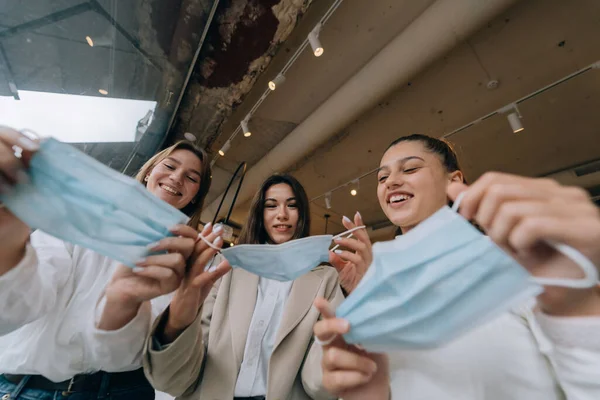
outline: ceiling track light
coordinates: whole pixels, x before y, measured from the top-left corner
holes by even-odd
[[[514,133],[518,133],[524,130],[521,120],[522,116],[518,108],[516,103],[512,103],[498,111],[504,114],[507,114],[507,118],[511,127]]]
[[[240,125],[244,135],[244,137],[250,137],[252,134],[249,128],[249,123],[250,115],[247,115],[240,123]]]
[[[322,27],[322,23],[318,23],[309,34],[308,36],[308,40],[310,44],[313,51],[313,53],[316,57],[320,57],[324,53],[324,49],[319,39],[319,35]]]
[[[290,68],[306,49],[309,43],[315,56],[319,57],[323,55],[324,49],[320,41],[319,36],[322,28],[337,9],[342,4],[343,0],[335,0],[331,5],[322,18],[313,28],[282,69],[280,73],[270,82],[262,95],[256,102],[252,108],[250,114],[254,113],[266,99],[271,91],[276,90],[278,86],[284,83],[286,78],[284,74]],[[229,137],[229,141],[233,140],[236,136],[244,128],[241,123]],[[252,136],[249,129],[243,132],[245,137]],[[213,159],[216,160],[219,158],[216,154]],[[248,119],[243,125],[247,125]],[[95,40],[92,44],[96,45]],[[221,153],[222,148],[219,153]]]
[[[356,196],[358,192],[359,186],[359,179],[356,179],[351,182],[352,186],[350,193],[352,196]]]
[[[524,130],[524,128],[521,122],[521,117],[518,113],[514,112],[509,114],[508,114],[507,118],[508,118],[509,123],[514,133],[518,133]]]
[[[331,192],[327,192],[325,196],[325,202],[327,210],[332,208],[331,204],[332,194]]]
[[[279,73],[275,78],[268,83],[268,86],[271,91],[274,91],[278,87],[285,82],[286,78],[285,77],[282,73]]]
[[[231,143],[230,140],[227,140],[221,149],[218,151],[219,155],[223,157],[230,148],[231,147]]]

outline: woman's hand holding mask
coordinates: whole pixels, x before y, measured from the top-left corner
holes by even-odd
[[[545,277],[578,279],[584,277],[581,269],[572,261],[546,243],[562,243],[577,249],[599,267],[600,263],[600,211],[590,200],[587,192],[583,189],[563,186],[552,180],[527,178],[497,173],[487,173],[468,188],[461,184],[451,184],[448,190],[450,198],[454,200],[460,192],[467,190],[461,202],[459,211],[466,219],[473,220],[483,228],[492,240],[507,251],[534,276]],[[600,291],[598,287],[583,289],[572,289],[560,287],[546,286],[544,293],[537,298],[544,313],[559,316],[600,315]]]
[[[137,263],[137,267],[132,269],[124,265],[119,265],[105,291],[106,304],[98,328],[106,330],[115,330],[120,328],[130,321],[137,313],[140,305],[144,302],[175,291],[180,285],[185,276],[188,261],[194,252],[198,234],[197,230],[185,225],[177,225],[171,231],[175,236],[166,238],[150,246],[149,251],[161,253],[149,256]]]
[[[326,390],[335,396],[348,400],[361,400],[365,399],[374,400],[386,400],[390,399],[389,361],[387,356],[383,354],[375,354],[367,353],[353,345],[348,345],[341,336],[349,331],[350,327],[347,321],[335,317],[330,304],[323,298],[317,298],[313,305],[320,311],[323,318],[315,325],[314,330],[315,337],[323,344],[323,353],[321,365],[323,374],[323,384]]]
[[[336,269],[339,273],[341,286],[347,293],[351,293],[356,287],[365,274],[373,259],[372,247],[370,239],[365,229],[359,229],[353,232],[353,237],[335,239],[336,244],[349,250],[335,250],[330,252],[329,261]],[[359,226],[364,225],[360,213],[357,212],[354,217],[354,223],[346,217],[342,220],[344,227],[349,230]]]
[[[229,263],[225,260],[207,269],[217,252],[203,240],[197,240],[194,250],[190,258],[188,270],[184,277],[171,302],[167,321],[161,338],[164,343],[172,342],[186,328],[195,320],[201,306],[206,299],[216,281],[232,269]],[[201,235],[215,246],[220,248],[223,242],[221,236],[222,232],[218,225],[215,229],[208,223]]]
[[[0,194],[9,191],[14,184],[27,179],[25,169],[32,156],[39,148],[38,144],[17,131],[0,125]],[[29,237],[30,231],[27,225],[17,218],[0,203],[0,276],[17,265],[24,255],[25,245]]]

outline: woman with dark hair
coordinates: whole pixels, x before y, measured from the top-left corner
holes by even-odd
[[[314,305],[323,312],[324,319],[315,325],[315,334],[324,344],[323,370],[325,387],[346,400],[430,399],[499,400],[508,398],[521,400],[596,399],[600,397],[600,287],[576,289],[545,285],[543,293],[529,303],[511,310],[441,347],[426,350],[406,349],[388,355],[368,354],[354,346],[348,346],[340,336],[353,329],[346,321],[336,318],[324,299],[318,299]],[[435,213],[461,192],[465,192],[459,212],[468,220],[477,222],[488,236],[535,276],[581,278],[581,271],[577,265],[546,243],[563,243],[576,249],[600,268],[600,214],[583,189],[564,187],[551,180],[527,178],[495,173],[486,174],[467,189],[455,152],[447,142],[422,135],[412,135],[395,140],[385,152],[379,165],[377,195],[382,209],[390,221],[405,234]],[[352,265],[340,263],[338,269],[353,267],[358,277],[350,281],[359,282],[366,271],[365,263],[355,259]],[[345,239],[346,247],[351,247],[353,239]]]
[[[27,226],[0,203],[0,375],[0,397],[5,400],[28,399],[75,399],[152,400],[155,392],[143,374],[141,356],[144,340],[153,318],[164,310],[169,301],[162,296],[176,290],[187,267],[193,265],[200,270],[216,251],[197,241],[196,229],[203,202],[210,186],[210,164],[205,152],[188,142],[179,142],[157,154],[143,166],[137,178],[153,195],[188,215],[192,226],[178,225],[170,228],[173,235],[156,243],[152,249],[158,253],[139,261],[135,270],[91,250],[53,237],[39,230],[32,233]],[[9,128],[0,127],[0,191],[11,191],[13,185],[27,179],[28,163],[41,146],[19,132]],[[228,269],[224,265],[200,278],[204,280],[215,280]],[[215,241],[219,233],[209,232],[207,238]],[[23,150],[18,158],[15,154],[15,146]],[[101,307],[97,307],[102,297]]]
[[[228,273],[209,294],[206,286],[200,290],[178,289],[170,306],[152,331],[145,355],[145,371],[155,388],[183,399],[280,399],[297,400],[334,398],[322,389],[320,368],[321,348],[312,342],[312,329],[321,314],[311,305],[316,297],[323,297],[338,305],[342,299],[338,275],[332,267],[315,265],[313,270],[293,281],[282,282],[261,277],[237,268]],[[310,231],[310,217],[309,202],[303,186],[290,175],[273,175],[263,183],[254,198],[238,244],[281,244],[308,236]]]

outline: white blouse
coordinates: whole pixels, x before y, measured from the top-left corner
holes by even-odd
[[[441,348],[423,351],[403,351],[390,354],[392,399],[405,400],[433,399],[440,400],[553,400],[564,399],[585,400],[600,399],[600,317],[584,318],[556,318],[533,312],[532,307],[528,306],[511,313],[507,313]]]
[[[95,372],[101,370],[108,372],[123,372],[140,368],[143,344],[152,322],[168,305],[171,296],[164,296],[142,306],[136,317],[129,324],[117,331],[101,331],[95,328],[95,316],[102,310],[97,308],[98,302],[118,263],[90,250],[61,241],[37,230],[31,236],[31,242],[27,245],[25,257],[16,267],[0,277],[0,374],[38,374],[56,382],[67,380],[77,374]]]

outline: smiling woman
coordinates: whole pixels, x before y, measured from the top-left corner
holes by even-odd
[[[340,304],[342,297],[338,275],[333,268],[316,264],[312,270],[293,280],[281,281],[260,276],[237,267],[222,278],[219,286],[215,286],[203,303],[201,293],[190,290],[176,294],[154,330],[145,355],[145,370],[154,387],[182,399],[215,398],[244,398],[263,399],[268,398],[321,399],[325,400],[334,398],[324,392],[319,371],[321,348],[312,341],[312,328],[321,316],[311,305],[316,296],[327,297],[334,304]],[[248,218],[239,239],[240,244],[267,244],[278,245],[309,236],[310,226],[309,202],[304,188],[294,177],[287,175],[273,175],[263,182],[253,200]],[[266,268],[285,271],[285,263],[293,263],[294,253],[286,254],[275,262],[268,262]]]
[[[238,244],[260,244],[269,243],[280,244],[295,239],[309,236],[310,222],[309,202],[305,191],[301,184],[294,178],[288,175],[274,175],[266,179],[253,200],[248,219],[238,239]]]
[[[208,193],[211,183],[211,170],[206,152],[187,141],[181,141],[158,153],[149,160],[136,175],[136,179],[147,187],[149,191],[164,201],[179,209],[190,217],[189,225],[194,228],[198,227],[204,199]]]
[[[423,135],[415,134],[398,139],[390,144],[381,161],[378,176],[377,196],[382,209],[390,221],[405,233],[421,221],[439,209],[439,204],[443,204],[447,201],[445,190],[446,185],[450,182],[465,182],[464,176],[460,168],[456,154],[448,143]]]

